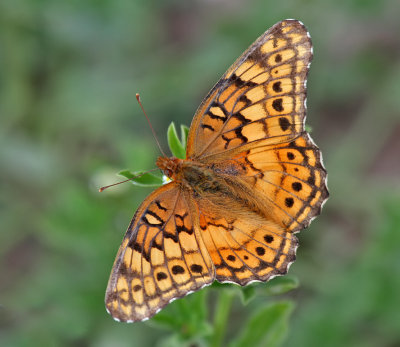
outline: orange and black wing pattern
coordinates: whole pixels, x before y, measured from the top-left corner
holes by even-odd
[[[274,146],[267,146],[252,148],[235,156],[232,160],[244,169],[244,173],[238,180],[254,194],[254,198],[265,206],[269,220],[273,221],[286,230],[295,233],[307,227],[316,216],[320,214],[322,207],[329,195],[327,187],[327,174],[322,162],[322,155],[307,132],[302,132],[299,136],[289,142],[278,144]]]
[[[304,131],[304,122],[306,111],[305,103],[306,99],[306,81],[310,63],[313,55],[311,41],[308,32],[302,23],[296,20],[285,20],[275,25],[267,31],[233,64],[209,93],[198,109],[192,122],[188,138],[187,159],[200,159],[204,161],[215,161],[232,156],[232,152],[244,151],[249,148],[288,142],[294,139]]]
[[[187,203],[183,197],[181,189],[174,183],[170,183],[157,189],[145,200],[136,213],[127,231],[117,255],[114,264],[106,292],[105,302],[108,312],[118,321],[131,322],[145,320],[152,316],[171,301],[203,287],[215,281],[215,271],[214,266],[202,239],[195,232],[192,218]]]
[[[201,199],[197,200],[199,212],[199,230],[215,267],[216,279],[220,282],[229,282],[238,284],[243,286],[255,281],[267,281],[278,275],[285,274],[294,260],[298,242],[296,236],[291,232],[253,212],[248,208],[244,207],[233,201],[226,201],[226,209],[216,206],[212,207],[213,203],[210,199]]]

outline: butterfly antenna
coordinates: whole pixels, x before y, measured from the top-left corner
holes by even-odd
[[[153,127],[152,126],[151,122],[150,122],[149,118],[146,113],[141,102],[139,93],[136,93],[136,98],[147,120],[154,137],[160,151],[164,157],[167,157],[163,150],[162,149],[159,142]]]
[[[140,177],[150,172],[160,169],[156,168],[137,175],[136,175],[129,179],[115,183],[110,185],[104,186],[100,188],[99,187],[99,192],[103,192],[106,189],[110,187],[118,185],[135,179]]]

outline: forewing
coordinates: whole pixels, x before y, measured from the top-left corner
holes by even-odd
[[[191,215],[187,203],[179,186],[175,183],[170,183],[157,189],[145,200],[134,216],[124,238],[115,260],[107,288],[105,300],[107,310],[116,320],[130,322],[148,319],[175,298],[181,297],[214,281],[215,277],[215,270],[209,255],[201,238],[196,235]]]
[[[304,129],[306,90],[306,80],[312,55],[312,47],[310,37],[305,27],[301,22],[294,20],[285,20],[275,25],[261,36],[228,70],[210,92],[198,109],[192,122],[188,138],[187,158],[205,161],[210,157],[217,156],[230,156],[232,151],[243,151],[250,147],[272,145],[290,141],[300,134]]]

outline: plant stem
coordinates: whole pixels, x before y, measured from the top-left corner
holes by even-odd
[[[219,296],[217,305],[214,317],[214,333],[211,340],[211,347],[218,347],[222,346],[223,339],[225,334],[227,318],[228,318],[234,294],[229,290],[221,290]]]

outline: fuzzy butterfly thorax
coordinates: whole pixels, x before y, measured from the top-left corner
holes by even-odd
[[[106,308],[116,320],[130,322],[148,319],[174,299],[182,297],[216,281],[245,285],[255,281],[267,281],[276,276],[286,274],[295,257],[299,239],[294,234],[307,227],[320,212],[329,195],[326,183],[327,173],[323,166],[321,153],[305,129],[306,107],[306,81],[313,53],[310,36],[302,23],[296,20],[283,20],[265,32],[227,71],[202,102],[193,119],[187,139],[186,159],[159,157],[156,164],[172,181],[158,188],[145,199],[131,221],[115,260],[106,293]]]

